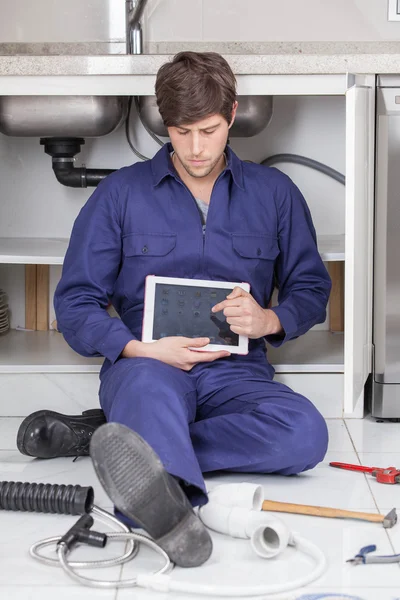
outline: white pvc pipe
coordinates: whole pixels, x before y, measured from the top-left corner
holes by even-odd
[[[264,498],[263,486],[245,482],[240,483],[228,484],[222,484],[217,486],[208,493],[209,502],[215,502],[221,505],[239,507],[261,511]]]
[[[285,550],[288,544],[293,544],[293,537],[283,522],[274,519],[269,523],[261,523],[257,526],[255,526],[250,536],[251,546],[258,556],[265,558],[272,558],[278,555]]]
[[[292,543],[292,536],[290,532],[283,522],[276,518],[271,518],[267,513],[234,506],[235,507],[224,506],[212,500],[200,508],[198,514],[205,526],[215,531],[237,538],[250,539],[252,547],[259,556],[266,558],[270,558],[276,556],[285,550],[288,544]]]
[[[269,600],[288,600],[287,592],[299,589],[317,580],[324,572],[327,566],[325,557],[321,550],[314,544],[296,535],[294,538],[294,543],[299,550],[313,558],[315,562],[315,567],[311,573],[302,575],[297,579],[283,583],[275,584],[266,584],[247,586],[222,586],[210,584],[190,583],[186,581],[175,581],[171,579],[171,575],[162,575],[158,576],[143,574],[137,574],[137,586],[146,588],[165,593],[168,592],[176,592],[234,598],[241,598],[249,596],[263,596]]]

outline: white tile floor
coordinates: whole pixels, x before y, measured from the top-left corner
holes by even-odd
[[[330,442],[328,456],[316,469],[296,477],[225,475],[210,477],[207,481],[209,489],[222,482],[250,481],[263,484],[267,499],[327,506],[385,514],[395,506],[400,512],[400,485],[379,485],[371,476],[332,468],[328,461],[338,461],[385,467],[400,464],[400,423],[377,423],[372,418],[361,420],[328,420]],[[355,566],[345,563],[365,545],[376,544],[379,554],[400,553],[400,523],[391,530],[385,530],[378,524],[355,520],[333,519],[274,513],[293,530],[316,543],[325,552],[328,562],[327,573],[311,586],[287,595],[287,600],[336,600],[340,597],[357,600],[400,600],[400,564]],[[157,593],[140,589],[96,590],[80,586],[67,577],[62,570],[37,563],[29,556],[28,549],[34,541],[64,533],[75,521],[74,517],[0,511],[0,598],[6,600],[95,600],[165,600],[175,598],[199,600],[199,595]],[[247,540],[235,540],[213,533],[214,548],[213,555],[205,565],[192,571],[175,569],[173,576],[176,580],[241,586],[286,581],[310,570],[311,562],[291,548],[278,558],[268,561],[254,556]],[[0,480],[93,485],[97,504],[110,510],[111,503],[98,483],[89,458],[82,458],[74,463],[69,458],[46,461],[32,460],[19,454],[15,446],[15,437],[21,418],[1,418],[0,423]],[[136,560],[122,567],[85,571],[85,576],[115,579],[132,577],[139,571],[156,569],[159,562],[149,551],[143,550]],[[121,550],[122,542],[103,549],[78,549],[76,557],[116,556]]]

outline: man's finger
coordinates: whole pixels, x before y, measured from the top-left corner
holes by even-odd
[[[240,316],[238,317],[228,317],[226,322],[231,326],[248,327],[251,323],[250,317],[246,317]]]
[[[247,316],[251,313],[249,311],[245,311],[242,307],[235,306],[233,307],[229,307],[229,306],[224,308],[223,312],[225,317],[238,317]]]
[[[250,294],[237,285],[232,291],[226,298],[227,299],[219,303],[212,308],[212,312],[217,312],[221,310],[226,306],[227,306],[230,300],[234,300],[242,297],[249,296]]]
[[[242,288],[238,286],[237,285],[227,297],[227,299],[233,299],[241,296],[245,296],[248,295],[248,292],[247,292]]]
[[[246,335],[246,330],[243,326],[235,325],[231,325],[230,328],[232,332],[238,335]]]
[[[236,297],[238,298],[232,299],[227,299],[223,301],[212,307],[211,311],[214,313],[223,310],[227,307],[236,307],[240,306],[242,301],[240,296]]]
[[[194,364],[196,364],[200,362],[209,362],[225,357],[230,356],[231,353],[224,351],[201,352],[196,352],[195,350],[196,354],[196,358],[194,360]]]
[[[186,347],[192,346],[197,347],[202,347],[207,345],[210,341],[210,339],[206,337],[202,338],[184,338],[186,342],[184,345]]]

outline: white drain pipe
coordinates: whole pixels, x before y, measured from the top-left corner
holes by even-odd
[[[251,545],[258,556],[265,558],[272,558],[285,550],[288,544],[294,545],[294,537],[283,522],[277,518],[272,518],[265,512],[261,511],[263,499],[263,490],[261,486],[247,483],[240,484],[230,484],[218,486],[209,493],[209,502],[200,508],[198,514],[204,525],[215,531],[232,537],[250,539]]]

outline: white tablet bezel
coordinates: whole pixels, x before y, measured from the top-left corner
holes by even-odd
[[[151,342],[158,341],[152,338],[153,332],[154,310],[156,284],[182,285],[200,287],[210,287],[226,289],[228,293],[236,287],[240,287],[250,293],[250,285],[245,282],[226,282],[209,280],[191,279],[171,277],[165,277],[153,275],[147,275],[145,282],[145,290],[143,315],[142,338],[142,342]],[[232,354],[248,354],[248,336],[239,335],[238,346],[233,346],[226,344],[208,344],[201,348],[193,348],[193,350],[200,351],[219,351],[224,350],[228,351]]]

